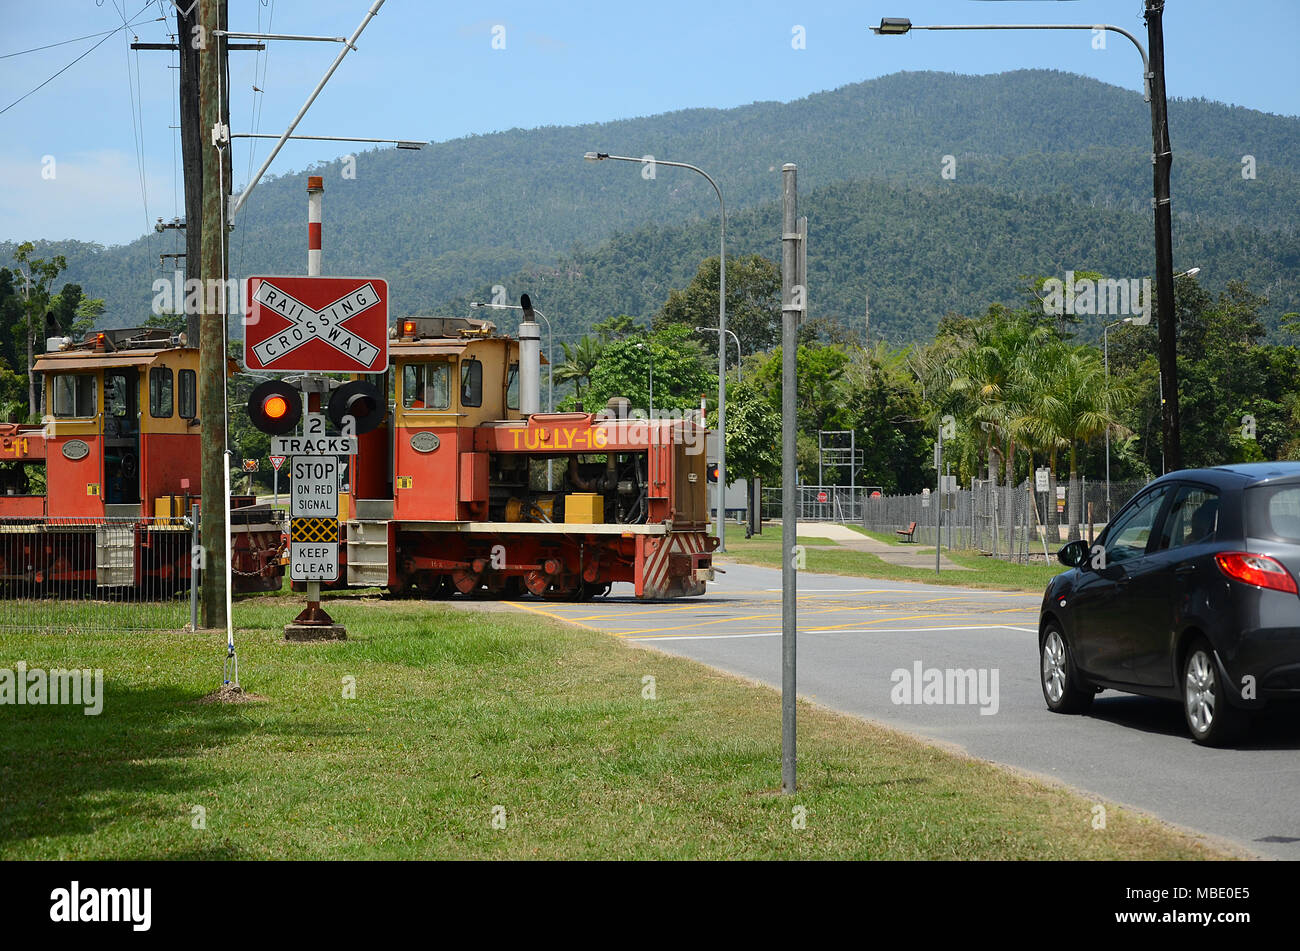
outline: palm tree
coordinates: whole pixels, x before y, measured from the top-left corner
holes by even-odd
[[[967,405],[971,416],[988,432],[989,471],[991,479],[997,480],[993,457],[995,452],[1001,455],[1005,474],[1004,512],[1012,513],[1016,447],[1024,432],[1025,404],[1037,387],[1033,370],[1041,350],[1051,337],[1050,327],[1033,323],[1021,316],[994,306],[985,318],[972,327],[969,346],[951,361],[949,391]],[[1014,542],[1015,520],[1007,519],[1008,551]]]
[[[1047,398],[1050,426],[1067,444],[1069,453],[1068,530],[1067,540],[1074,541],[1080,537],[1079,526],[1081,518],[1078,477],[1078,453],[1081,446],[1103,435],[1108,428],[1125,433],[1117,420],[1117,411],[1125,396],[1123,382],[1113,378],[1108,386],[1101,356],[1094,347],[1083,346],[1068,349],[1056,363],[1049,381],[1051,395]]]
[[[577,398],[581,398],[582,385],[589,382],[591,374],[602,356],[604,343],[585,334],[574,346],[561,342],[566,361],[555,368],[555,377],[562,382],[570,381],[574,383]]]

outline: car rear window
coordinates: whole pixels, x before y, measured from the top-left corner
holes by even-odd
[[[1281,485],[1277,486],[1260,486],[1247,489],[1245,493],[1247,534],[1251,537],[1285,542],[1300,543],[1300,485]]]

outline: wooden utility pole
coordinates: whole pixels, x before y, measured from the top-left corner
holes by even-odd
[[[1168,127],[1165,81],[1162,19],[1164,0],[1145,0],[1145,15],[1148,31],[1151,109],[1153,142],[1153,211],[1156,260],[1156,312],[1159,364],[1161,369],[1162,441],[1167,472],[1182,469],[1177,370],[1177,331],[1173,267],[1170,180],[1172,153]]]
[[[226,279],[227,271],[225,211],[230,163],[230,142],[223,101],[226,66],[225,37],[216,35],[226,24],[226,0],[199,0],[197,31],[190,40],[197,47],[200,118],[201,190],[201,250],[197,272],[203,290],[199,319],[199,403],[201,427],[201,543],[204,557],[201,594],[203,627],[210,628],[226,627],[226,495],[225,491],[227,316]]]
[[[179,60],[179,117],[184,189],[186,266],[184,270],[187,282],[199,277],[202,254],[202,162],[199,81],[199,50],[194,46],[197,7],[191,4],[184,11],[178,3],[176,17]],[[198,309],[186,308],[186,333],[191,345],[197,343],[201,335]]]

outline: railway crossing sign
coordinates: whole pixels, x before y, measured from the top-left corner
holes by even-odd
[[[242,461],[243,471],[249,473],[251,473],[259,471],[259,460],[255,458],[253,459],[246,459]]]
[[[296,581],[335,581],[338,576],[338,545],[339,539],[338,506],[339,464],[335,456],[295,455],[291,463],[292,483],[290,497],[290,577]]]
[[[380,278],[277,276],[273,277],[250,277],[247,282],[245,328],[245,366],[250,370],[281,372],[332,372],[383,373],[388,369],[388,284]]]

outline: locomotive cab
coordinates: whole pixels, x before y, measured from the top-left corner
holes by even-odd
[[[172,503],[177,495],[197,494],[200,473],[197,408],[198,350],[183,346],[165,330],[147,328],[91,332],[81,346],[67,345],[39,357],[34,369],[43,374],[45,411],[42,420],[46,453],[47,515],[109,517],[151,517],[157,514],[184,514],[184,502]]]

